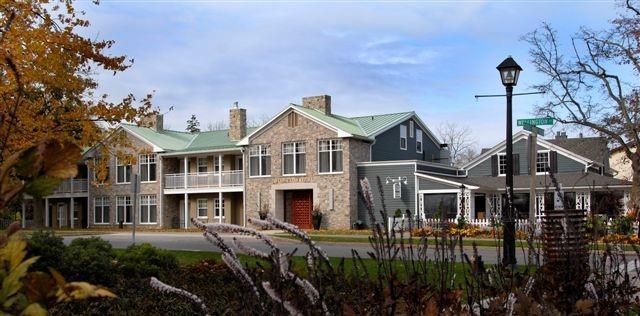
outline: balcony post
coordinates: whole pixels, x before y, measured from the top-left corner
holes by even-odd
[[[185,156],[184,159],[184,188],[185,190],[188,186],[187,175],[188,177],[188,156]]]
[[[74,216],[75,206],[75,202],[73,197],[71,197],[70,204],[71,204],[69,210],[70,208],[70,217],[69,215],[70,221],[70,228],[73,229],[74,229],[74,220],[75,220]],[[73,179],[72,181],[72,188],[73,186]]]
[[[223,203],[223,196],[222,192],[218,192],[218,197],[219,215],[219,223],[222,223],[222,219],[224,210]]]
[[[219,180],[219,187],[222,187],[222,171],[223,167],[222,162],[223,155],[218,155],[218,162],[219,170],[218,174]]]
[[[74,192],[74,180],[73,178],[69,180],[70,182],[70,193],[73,194]]]

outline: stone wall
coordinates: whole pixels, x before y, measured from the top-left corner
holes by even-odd
[[[350,228],[357,215],[357,174],[356,161],[368,161],[369,151],[369,144],[363,141],[352,139],[343,139],[343,172],[332,174],[319,174],[317,155],[318,140],[337,138],[337,133],[301,115],[298,116],[298,126],[289,127],[286,113],[282,117],[250,140],[250,145],[265,144],[271,144],[271,175],[267,177],[249,177],[249,150],[245,151],[245,192],[247,217],[257,217],[261,206],[268,206],[269,210],[282,220],[283,199],[280,194],[283,190],[312,189],[314,204],[319,206],[325,214],[323,218],[323,226],[333,228]],[[300,176],[282,176],[282,142],[303,141],[306,147],[306,165],[305,174]],[[333,209],[329,208],[331,195],[333,195]]]

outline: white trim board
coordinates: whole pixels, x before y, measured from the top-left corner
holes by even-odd
[[[421,194],[430,194],[449,193],[459,193],[460,191],[460,189],[434,189],[432,190],[419,190],[418,193]]]
[[[448,180],[439,178],[437,177],[431,176],[416,172],[416,173],[413,174],[417,176],[417,177],[426,179],[446,184],[458,186],[464,185],[462,183]],[[480,188],[472,185],[464,184],[467,189],[471,190],[475,190]]]

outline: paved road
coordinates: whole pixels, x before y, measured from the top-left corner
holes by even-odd
[[[138,233],[135,240],[139,243],[149,243],[157,247],[166,249],[175,250],[208,251],[218,252],[220,250],[205,240],[201,233]],[[363,257],[368,257],[367,252],[372,250],[368,243],[344,243],[318,242],[318,245],[327,252],[330,257],[343,257],[350,258],[352,255],[351,249],[355,249]],[[296,240],[280,238],[274,238],[276,243],[283,251],[290,252],[297,248],[296,255],[306,255],[308,248]],[[108,241],[116,248],[125,248],[131,244],[131,233],[113,233],[98,236]],[[497,252],[495,248],[491,247],[479,247],[479,253],[483,258],[486,263],[496,263],[497,259]],[[267,251],[267,247],[260,241],[252,237],[240,236],[235,236],[245,244],[260,250]],[[525,257],[520,248],[517,254],[518,262],[522,263]],[[76,238],[81,238],[86,236],[68,236],[63,238],[67,243]],[[232,244],[232,235],[221,235],[231,246]],[[464,250],[469,254],[472,254],[470,248]],[[432,249],[427,252],[431,256],[434,254]]]

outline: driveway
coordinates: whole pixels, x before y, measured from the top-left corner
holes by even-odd
[[[201,233],[136,233],[136,243],[149,243],[159,248],[174,250],[207,251],[219,252],[220,250],[205,240]],[[330,257],[339,257],[352,258],[351,250],[354,249],[364,258],[368,257],[367,252],[372,250],[371,246],[367,243],[348,243],[316,242],[320,247],[325,250]],[[282,238],[274,238],[277,245],[285,252],[291,252],[297,248],[296,255],[301,256],[307,254],[308,248],[299,241]],[[131,244],[131,233],[112,233],[114,234],[96,235],[109,242],[116,248],[125,248]],[[268,251],[266,245],[260,241],[252,237],[232,235],[221,235],[231,247],[233,237],[237,238],[247,245],[263,251]],[[487,263],[496,263],[498,255],[496,248],[490,247],[479,247],[478,250],[483,259]],[[519,264],[523,262],[525,255],[520,248],[518,250],[517,256]],[[64,236],[65,244],[76,238],[81,238],[84,236]],[[429,246],[428,254],[433,257],[433,246]],[[464,249],[469,254],[473,253],[470,247]],[[459,250],[456,250],[456,255],[459,256]]]

